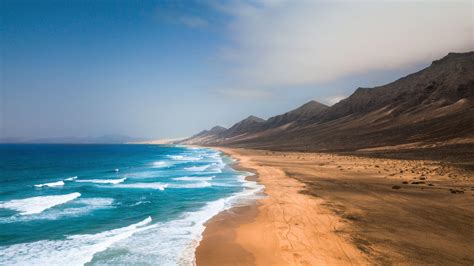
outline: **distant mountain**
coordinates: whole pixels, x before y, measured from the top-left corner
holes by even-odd
[[[209,130],[204,130],[192,137],[199,137],[211,135],[217,135],[221,133],[222,133],[228,129],[225,128],[220,126],[216,126]]]
[[[328,107],[315,101],[310,102],[292,111],[266,120],[250,117],[238,123],[227,130],[201,141],[195,141],[194,144],[284,150],[313,151],[347,151],[364,150],[392,146],[424,146],[434,147],[448,143],[471,143],[474,139],[474,52],[467,53],[451,53],[439,60],[435,61],[427,68],[386,85],[372,88],[359,88],[349,97],[332,106]]]
[[[211,142],[220,136],[220,134],[221,134],[227,130],[226,128],[220,126],[216,126],[209,130],[204,130],[193,136],[189,138],[183,140],[179,140],[177,143],[193,144],[197,144]]]
[[[218,126],[213,127],[211,130],[204,130],[195,135],[191,137],[177,142],[183,144],[192,144],[215,143],[237,137],[242,137],[241,134],[247,134],[250,132],[257,131],[261,128],[259,127],[266,121],[263,119],[252,115],[241,121],[238,122],[228,129]]]
[[[227,130],[221,133],[222,136],[226,138],[236,137],[237,136],[258,130],[260,127],[265,121],[264,119],[251,115],[245,119],[235,124]]]
[[[291,123],[302,123],[322,113],[322,111],[327,110],[328,106],[313,100],[295,109],[284,114],[269,118],[266,122],[264,129],[276,128],[283,125],[287,125]]]
[[[0,143],[19,143],[30,144],[34,143],[55,144],[121,144],[125,143],[145,141],[147,139],[139,138],[134,138],[129,136],[114,134],[108,134],[110,135],[105,135],[97,137],[73,137],[51,138],[25,139],[13,138],[4,138],[0,139]]]
[[[180,143],[187,144],[212,144],[228,142],[232,141],[232,139],[241,140],[247,136],[253,137],[252,133],[255,133],[272,130],[277,131],[286,129],[290,126],[295,125],[317,115],[328,107],[325,105],[316,101],[311,101],[295,109],[284,114],[272,117],[267,120],[254,116],[250,116],[243,120],[235,124],[227,130],[221,127],[219,131],[211,130],[205,130],[187,139],[180,141]]]

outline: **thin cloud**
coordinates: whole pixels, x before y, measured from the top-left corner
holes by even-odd
[[[346,98],[347,98],[347,96],[337,95],[333,96],[332,96],[325,98],[324,102],[329,105],[330,105],[330,106],[335,104]]]
[[[182,25],[191,28],[204,28],[210,25],[209,21],[210,17],[206,17],[203,15],[196,15],[196,12],[190,7],[193,5],[180,5],[177,1],[176,5],[166,6],[166,3],[158,4],[154,13],[154,18],[158,21],[167,23],[176,24]]]
[[[472,1],[437,2],[425,1],[421,2],[395,1],[368,2],[290,1],[265,1],[257,3],[249,1],[234,1],[226,6],[221,4],[216,7],[222,12],[226,12],[232,19],[228,27],[231,43],[222,48],[223,59],[230,63],[232,76],[248,87],[269,88],[280,86],[288,86],[314,84],[331,81],[350,75],[355,75],[377,70],[390,70],[408,67],[442,57],[449,52],[462,52],[474,49]]]
[[[203,28],[208,26],[209,25],[208,21],[205,20],[199,17],[193,16],[182,16],[177,19],[177,21],[181,24],[191,28]]]

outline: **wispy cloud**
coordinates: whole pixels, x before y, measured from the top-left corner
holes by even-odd
[[[424,1],[420,2],[400,1],[361,2],[357,1],[296,1],[282,0],[280,1],[233,1],[226,5],[215,5],[217,9],[228,14],[232,19],[228,29],[231,41],[223,48],[225,60],[231,63],[233,75],[249,87],[267,88],[311,84],[330,81],[349,75],[360,74],[375,70],[387,70],[403,68],[438,58],[452,51],[460,52],[474,49],[474,32],[472,20],[473,1]]]
[[[199,17],[187,15],[183,16],[181,16],[177,18],[177,21],[183,25],[184,25],[191,28],[203,28],[208,26],[210,24],[204,19]]]
[[[204,28],[209,26],[211,17],[197,11],[198,6],[196,1],[170,1],[168,2],[164,1],[156,5],[154,14],[156,19],[161,22],[163,22],[182,25],[186,27],[193,28]]]
[[[337,95],[333,95],[335,96],[326,97],[324,100],[325,103],[329,105],[333,105],[346,98],[347,98],[347,96]]]

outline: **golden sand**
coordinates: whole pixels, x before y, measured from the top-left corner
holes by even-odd
[[[474,260],[472,249],[474,245],[474,199],[474,185],[472,172],[454,168],[433,161],[413,161],[366,158],[315,153],[290,153],[222,148],[224,152],[239,160],[239,166],[251,169],[258,174],[259,182],[265,185],[266,197],[258,201],[254,206],[235,208],[219,215],[208,222],[202,241],[196,252],[197,265],[335,265],[385,263],[451,263],[472,264]]]

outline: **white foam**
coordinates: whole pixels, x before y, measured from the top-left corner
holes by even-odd
[[[183,146],[191,150],[200,150],[204,148],[194,147],[189,147]]]
[[[184,177],[172,178],[172,180],[179,181],[211,181],[216,176],[205,176],[199,177],[201,176],[191,177],[186,176]]]
[[[20,215],[28,215],[40,213],[47,209],[51,208],[55,206],[60,205],[73,200],[81,196],[82,195],[76,192],[68,194],[64,195],[44,196],[33,197],[24,199],[12,200],[5,202],[0,203],[0,208],[11,209],[20,212]]]
[[[203,157],[199,156],[195,156],[177,155],[168,155],[168,159],[169,158],[173,160],[180,161],[198,161],[203,159]]]
[[[46,211],[39,215],[39,217],[34,217],[38,219],[56,220],[65,217],[75,217],[84,215],[96,210],[100,209],[104,209],[113,208],[113,204],[114,200],[113,198],[79,198],[73,202],[74,206],[66,208],[62,210],[56,210]]]
[[[202,238],[202,234],[205,228],[204,224],[214,216],[221,212],[234,206],[244,205],[262,196],[259,192],[263,190],[263,186],[253,181],[247,181],[243,175],[229,180],[237,185],[240,183],[244,187],[242,191],[234,194],[226,198],[207,203],[204,207],[197,211],[185,213],[180,219],[157,224],[157,226],[145,231],[137,233],[125,240],[116,243],[107,250],[102,257],[99,253],[95,258],[95,263],[103,265],[125,264],[128,265],[134,264],[155,265],[195,265],[195,250]],[[201,180],[208,177],[183,177],[173,178],[177,181],[212,181],[210,180]],[[185,185],[183,184],[170,184],[170,188],[174,186]],[[156,241],[158,237],[161,241]],[[199,182],[194,182],[193,185]]]
[[[108,252],[116,254],[124,250],[128,252],[113,256],[105,257],[101,261],[101,255],[97,256],[97,264],[116,265],[114,264],[129,265],[195,265],[194,260],[194,252],[202,237],[201,235],[205,228],[204,223],[225,208],[225,200],[219,200],[214,202],[209,203],[200,210],[184,214],[180,219],[164,223],[160,223],[155,227],[149,229],[135,234],[131,237],[123,241],[118,242],[109,248]]]
[[[102,252],[115,243],[126,239],[136,233],[153,228],[156,225],[149,225],[153,220],[149,217],[138,223],[130,225],[126,227],[110,230],[95,234],[76,235],[67,237],[65,240],[42,240],[37,242],[17,244],[6,247],[0,247],[0,265],[83,265],[91,261],[96,253]]]
[[[205,165],[203,166],[193,166],[185,168],[186,171],[190,171],[201,172],[205,170],[211,166],[212,165]]]
[[[105,184],[118,184],[123,182],[128,178],[122,178],[120,179],[96,179],[80,180],[76,180],[76,182],[84,183],[88,183]]]
[[[139,201],[135,203],[129,206],[135,207],[133,206],[138,206],[138,205],[151,203],[151,201]]]
[[[120,188],[141,189],[152,189],[164,191],[167,188],[173,188],[177,189],[186,188],[203,188],[212,186],[212,184],[206,181],[200,181],[199,182],[172,184],[158,182],[142,183],[140,183],[120,184],[112,187],[115,188]]]
[[[175,144],[177,145],[171,145],[174,147],[178,148],[182,148],[193,149],[193,147],[189,147],[185,145]],[[198,147],[197,149],[199,149]]]
[[[114,201],[114,199],[112,198],[101,198],[95,197],[97,198],[82,198],[75,201],[75,204],[81,204],[91,206],[104,206],[111,205]]]
[[[170,162],[166,161],[157,161],[152,163],[154,169],[155,168],[161,168],[170,167],[172,164]]]
[[[171,184],[167,187],[172,188],[203,188],[212,186],[212,184],[206,181],[199,181],[201,182],[197,182],[182,184]]]
[[[237,193],[226,198],[207,203],[204,207],[197,211],[185,213],[179,219],[163,223],[156,224],[156,226],[145,231],[139,232],[127,239],[116,243],[103,254],[103,258],[99,253],[95,258],[96,263],[102,265],[113,265],[117,264],[126,265],[195,265],[195,250],[202,238],[202,234],[205,228],[204,224],[210,219],[219,213],[234,206],[241,204],[247,204],[249,200],[253,200],[258,198],[257,193],[264,188],[255,182],[243,180],[243,182],[252,182],[251,188],[246,188],[241,192]],[[107,256],[107,253],[114,256]]]
[[[242,187],[242,184],[237,184],[222,182],[212,182],[212,186],[217,187]]]
[[[240,204],[245,204],[250,200],[258,198],[257,193],[264,188],[255,182],[246,180],[242,177],[238,177],[238,181],[232,180],[236,184],[243,182],[243,191],[234,194],[226,198],[207,203],[204,207],[196,211],[185,213],[178,219],[166,222],[150,225],[151,219],[133,225],[96,234],[71,236],[64,240],[51,241],[47,240],[32,243],[18,244],[7,247],[0,247],[0,265],[8,264],[33,265],[82,265],[90,261],[94,264],[103,265],[195,265],[195,250],[202,238],[202,234],[205,228],[204,224],[214,216],[224,210]],[[141,188],[160,187],[165,188],[169,185],[186,185],[181,183],[177,184],[155,183],[137,183],[133,184],[119,184],[112,186],[103,186],[111,188],[129,187]],[[179,180],[183,181],[211,181],[209,180]],[[202,182],[191,182],[195,185]]]
[[[163,173],[160,173],[156,171],[139,171],[141,172],[129,173],[127,176],[132,179],[142,179],[155,178],[165,176]]]
[[[127,188],[146,189],[155,189],[163,191],[164,190],[169,186],[169,185],[170,184],[154,182],[156,183],[139,183],[125,184],[121,184],[113,187],[116,188]]]
[[[78,176],[74,176],[72,177],[70,177],[63,180],[67,181],[73,181],[78,178]]]
[[[217,163],[212,163],[208,169],[207,168],[208,172],[213,173],[221,173],[225,166],[225,163],[221,162]]]
[[[64,186],[65,183],[62,181],[56,181],[58,182],[54,182],[42,184],[37,184],[33,186],[37,187],[53,187]]]
[[[25,222],[35,220],[57,220],[66,217],[74,217],[81,216],[96,210],[100,209],[113,208],[114,199],[110,198],[80,198],[71,203],[72,206],[62,209],[55,209],[55,208],[46,210],[39,214],[33,215],[15,215],[8,217],[0,218],[0,223]]]
[[[71,236],[63,240],[50,241],[46,240],[30,243],[18,244],[6,247],[0,247],[0,265],[82,265],[93,260],[93,263],[101,265],[135,265],[139,264],[154,265],[195,265],[195,250],[202,238],[202,234],[205,228],[204,224],[215,215],[238,204],[252,199],[264,187],[254,182],[239,177],[240,181],[253,183],[252,189],[245,189],[241,192],[226,198],[207,203],[204,207],[197,211],[185,213],[177,220],[149,225],[151,217],[139,223],[122,228],[111,230],[96,234]]]

